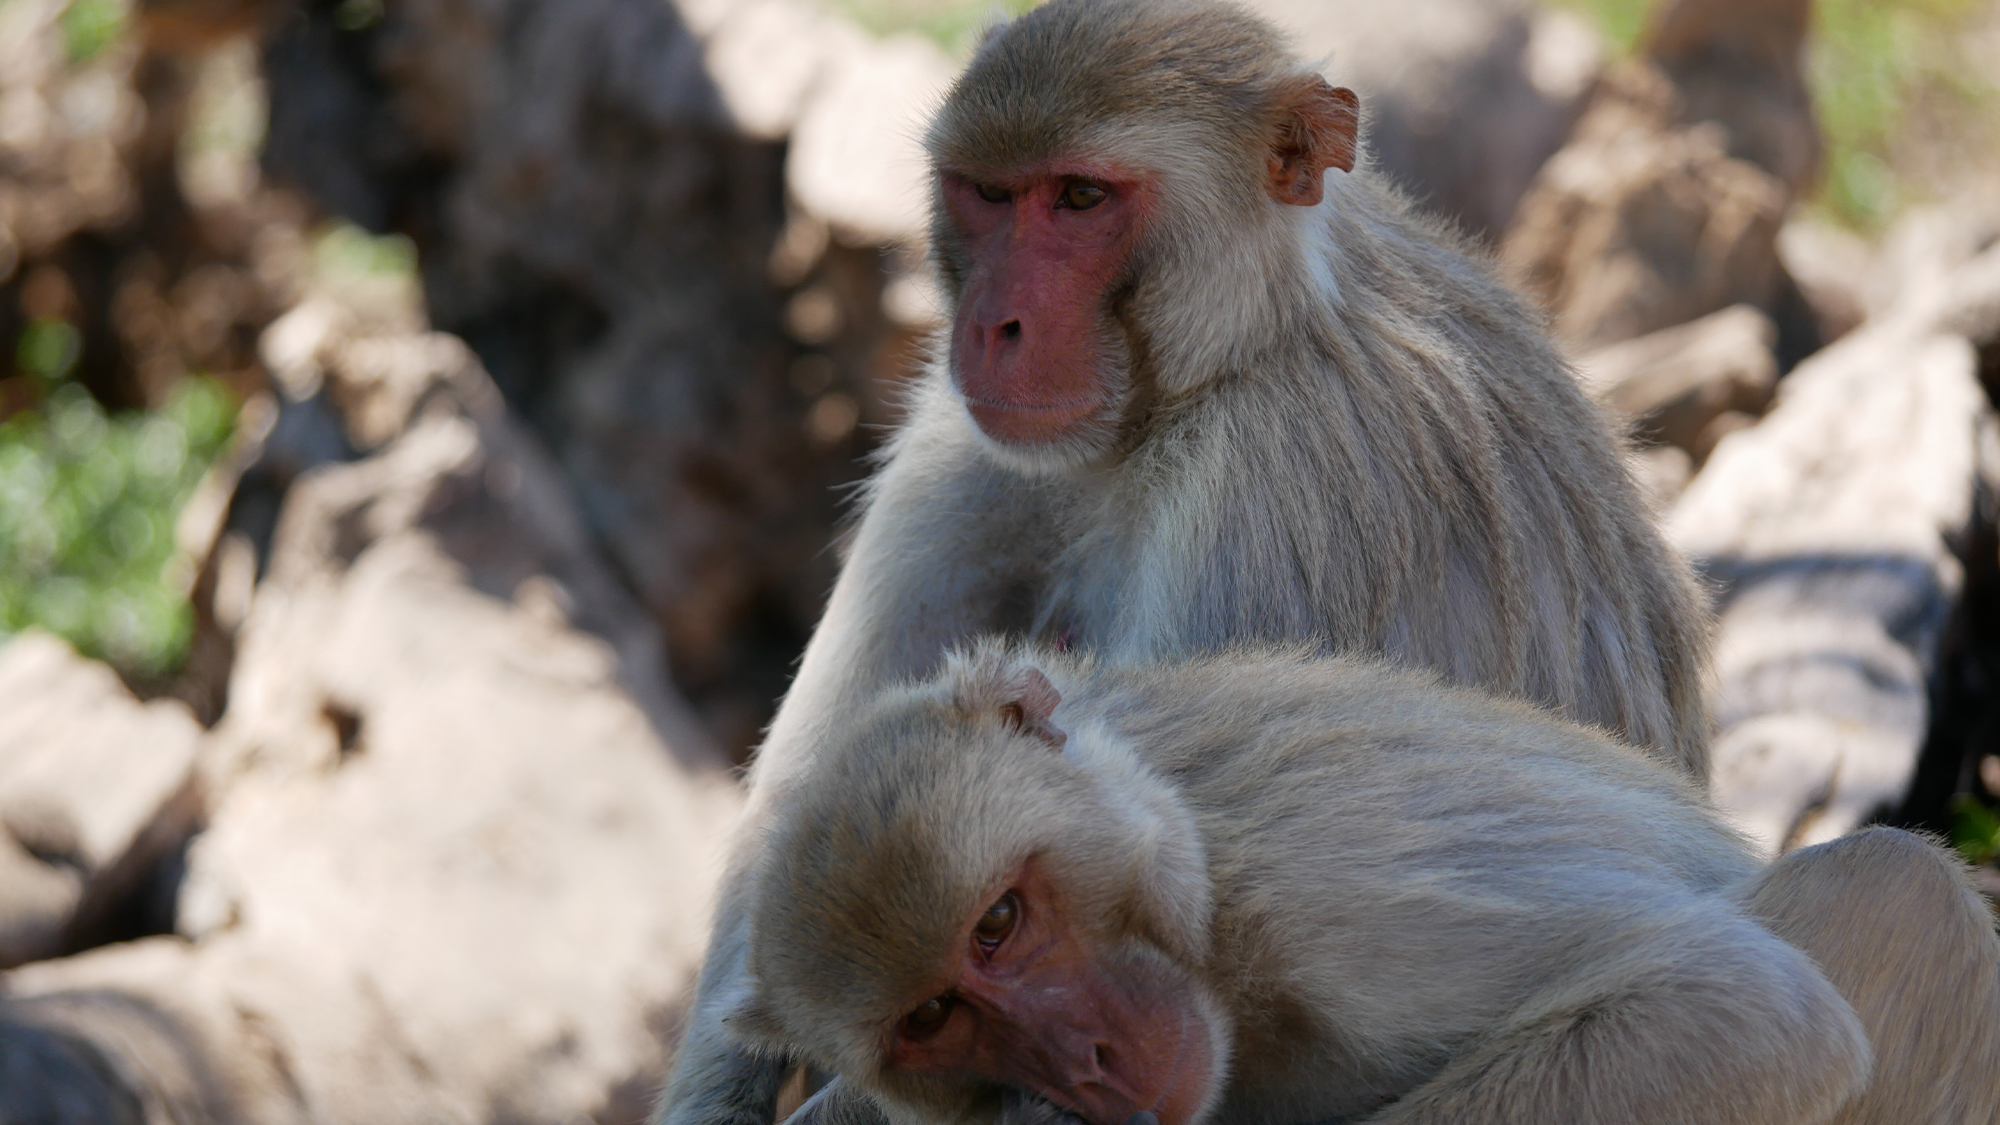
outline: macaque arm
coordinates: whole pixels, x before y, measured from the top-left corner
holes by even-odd
[[[929,675],[949,646],[983,632],[1007,630],[1007,606],[1032,582],[1050,523],[1032,483],[999,467],[982,455],[958,404],[944,395],[941,378],[922,394],[913,419],[871,487],[866,510],[824,614],[807,647],[798,672],[758,752],[751,775],[753,804],[769,794],[812,750],[822,732],[840,727],[846,712],[885,683]]]
[[[891,1119],[875,1101],[857,1087],[836,1077],[803,1103],[793,1114],[786,1118],[784,1125],[891,1125]]]
[[[1376,1125],[1546,1125],[1551,1122],[1597,1125],[1820,1125],[1862,1087],[1870,1071],[1870,1048],[1854,1012],[1809,959],[1746,918],[1720,907],[1677,912],[1666,922],[1634,912],[1630,944],[1525,1006],[1504,1029],[1461,1053],[1435,1077],[1367,1120]]]
[[[1032,488],[982,458],[940,379],[919,391],[912,418],[875,481],[848,558],[793,681],[752,767],[749,810],[718,904],[714,927],[684,1039],[655,1119],[663,1125],[769,1125],[789,1060],[757,1057],[743,1050],[722,1026],[743,992],[747,943],[742,895],[765,799],[810,755],[819,737],[884,683],[927,674],[952,643],[1004,625],[1005,601],[1031,579],[1035,550],[1046,521],[1035,512]]]

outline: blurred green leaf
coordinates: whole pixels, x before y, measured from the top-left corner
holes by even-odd
[[[118,0],[71,0],[59,19],[68,58],[72,64],[87,62],[118,38],[124,28],[127,13],[125,5]]]
[[[1968,862],[1975,865],[1983,864],[2000,856],[2000,815],[1968,794],[1958,794],[1952,808],[1952,843]]]
[[[335,9],[333,18],[336,26],[345,31],[361,31],[381,21],[384,12],[382,0],[341,0]]]
[[[184,656],[192,625],[191,609],[163,573],[175,549],[174,520],[209,464],[228,442],[236,406],[219,382],[198,377],[188,381],[156,412],[107,415],[81,385],[57,384],[39,408],[0,421],[0,636],[36,625],[63,636],[79,649],[139,675],[170,672]]]
[[[80,352],[80,336],[74,326],[63,320],[54,318],[41,318],[29,322],[19,337],[16,353],[16,364],[19,369],[46,382],[58,381],[66,377],[74,367]]]
[[[352,223],[336,222],[326,226],[316,234],[312,249],[313,268],[322,280],[336,284],[361,279],[384,277],[415,278],[417,271],[417,253],[412,240],[400,234],[374,235]]]
[[[1575,12],[1590,20],[1604,37],[1610,53],[1617,57],[1629,56],[1635,51],[1646,27],[1650,7],[1647,0],[1548,0],[1551,6]]]
[[[969,50],[979,33],[992,23],[1024,12],[1037,5],[1038,0],[825,0],[829,7],[846,15],[877,36],[911,32],[928,37],[948,50],[959,51]]]

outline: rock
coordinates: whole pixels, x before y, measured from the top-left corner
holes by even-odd
[[[1728,156],[1728,131],[1712,122],[1677,127],[1681,97],[1663,71],[1642,61],[1629,61],[1607,71],[1568,144],[1544,166],[1507,232],[1501,255],[1509,275],[1533,300],[1552,313],[1556,332],[1582,351],[1595,349],[1670,327],[1740,303],[1773,310],[1786,286],[1774,247],[1790,196],[1783,181],[1751,163]]]
[[[811,213],[828,222],[851,244],[916,243],[923,239],[930,189],[927,157],[921,145],[924,127],[957,70],[928,41],[901,36],[883,41],[863,41],[838,58],[795,125],[785,179],[795,198]]]
[[[1852,331],[1866,318],[1869,306],[1868,288],[1873,269],[1874,252],[1868,242],[1854,233],[1820,222],[1792,219],[1781,228],[1776,245],[1781,265],[1797,284],[1803,298],[1817,320],[1819,336],[1829,343]]]
[[[703,948],[722,846],[739,800],[725,763],[661,687],[659,655],[615,630],[637,611],[592,553],[553,467],[511,420],[467,349],[443,337],[388,338],[331,334],[314,348],[328,393],[376,425],[400,415],[400,431],[365,459],[310,469],[293,487],[239,642],[227,714],[203,753],[211,823],[189,851],[176,937],[145,940],[21,968],[4,978],[0,1057],[22,1045],[71,1063],[24,1087],[0,1087],[0,1121],[61,1097],[107,1106],[82,1121],[119,1121],[116,1106],[141,1102],[150,1119],[237,1123],[638,1120],[664,1063]]]
[[[841,490],[861,478],[884,418],[870,404],[891,401],[916,334],[889,321],[881,303],[892,255],[839,240],[899,237],[921,223],[922,162],[902,124],[922,112],[922,89],[950,76],[932,48],[911,42],[877,43],[817,6],[776,0],[634,3],[618,0],[412,0],[387,6],[367,30],[343,29],[333,5],[309,6],[275,25],[266,47],[272,105],[266,166],[327,207],[375,229],[402,229],[415,241],[431,323],[469,343],[512,406],[553,450],[589,528],[667,639],[678,684],[727,744],[746,754],[784,685],[832,582]],[[801,299],[822,312],[811,340],[787,336],[786,308]]]
[[[1565,13],[1538,14],[1525,0],[1420,0],[1392,5],[1355,0],[1252,0],[1250,6],[1294,34],[1297,52],[1310,59],[1325,59],[1329,78],[1358,91],[1364,108],[1367,143],[1376,163],[1429,206],[1488,238],[1498,238],[1538,169],[1562,144],[1601,58],[1601,46],[1586,24]]]
[[[1953,332],[1986,344],[2000,335],[2000,228],[2000,204],[1986,197],[1916,210],[1897,224],[1885,240],[1867,295],[1872,314],[1885,318],[1900,317],[1912,323]]]
[[[1756,165],[1782,181],[1794,195],[1807,189],[1817,168],[1822,147],[1802,69],[1806,37],[1811,18],[1812,0],[1667,0],[1655,10],[1645,53],[1674,83],[1680,95],[1679,123],[1714,122],[1726,128],[1728,155]]]
[[[1627,458],[1627,466],[1649,511],[1657,515],[1670,509],[1693,477],[1695,469],[1694,460],[1687,451],[1676,446],[1662,445],[1633,450]]]
[[[9,831],[0,830],[0,968],[55,955],[62,950],[65,928],[82,894],[82,881],[75,869],[66,865],[44,862],[22,846]]]
[[[244,172],[233,192],[206,195],[186,188],[178,173],[195,93],[220,55],[215,36],[195,46],[173,33],[174,20],[119,15],[132,6],[80,10],[65,0],[10,0],[0,15],[0,308],[0,355],[15,356],[31,320],[62,320],[80,336],[66,372],[110,409],[160,406],[190,372],[208,372],[247,394],[260,380],[248,353],[256,333],[277,309],[259,246],[291,221],[281,205],[255,191],[254,163],[213,137],[203,138],[203,167]],[[41,395],[40,379],[0,380],[0,416],[34,403]],[[87,27],[115,34],[85,53],[72,36],[84,11]],[[94,21],[117,16],[111,29]]]
[[[763,140],[780,140],[790,134],[813,93],[837,58],[866,50],[866,36],[849,23],[803,0],[682,0],[681,9],[694,33],[702,39],[705,62],[738,131]]]
[[[1744,411],[1730,410],[1718,415],[1703,427],[1696,439],[1691,453],[1696,464],[1704,464],[1722,440],[1732,434],[1756,425],[1760,417]]]
[[[165,699],[141,705],[108,666],[79,657],[62,640],[32,631],[0,646],[0,748],[0,920],[0,967],[47,956],[88,937],[160,861],[189,837],[201,813],[194,784],[196,746],[202,732],[185,706]]]
[[[1787,368],[1823,343],[1811,310],[1777,259],[1776,237],[1791,199],[1812,181],[1821,147],[1801,69],[1810,0],[1665,0],[1654,12],[1642,57],[1621,62],[1604,72],[1572,134],[1523,199],[1503,243],[1503,261],[1517,282],[1553,316],[1558,332],[1581,348],[1596,348],[1684,322],[1741,302],[1771,313],[1780,327],[1780,368]]]
[[[1863,327],[1788,375],[1769,414],[1755,427],[1723,437],[1666,522],[1671,541],[1695,559],[1717,590],[1715,796],[1721,807],[1771,850],[1815,843],[1840,835],[1902,798],[1912,779],[1928,720],[1926,693],[1940,632],[1961,574],[1950,545],[1968,524],[1975,484],[1975,432],[1985,406],[1974,348],[1964,337],[1937,331],[1933,315],[1914,309]]]
[[[1705,429],[1719,416],[1732,411],[1755,416],[1766,408],[1777,382],[1777,364],[1772,350],[1778,331],[1770,318],[1748,305],[1738,305],[1700,319],[1602,349],[1578,360],[1579,373],[1593,397],[1623,419],[1638,438],[1649,444],[1668,444],[1695,455]]]

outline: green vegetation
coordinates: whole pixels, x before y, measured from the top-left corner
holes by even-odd
[[[417,276],[417,250],[409,238],[400,234],[374,235],[359,226],[342,221],[324,224],[313,236],[311,247],[311,268],[314,276],[323,283],[337,286],[355,281],[387,277],[413,279]]]
[[[84,388],[59,376],[74,360],[74,330],[59,322],[39,322],[21,336],[16,366],[38,376],[55,369],[55,383],[40,406],[0,421],[0,637],[36,625],[62,636],[80,649],[138,675],[161,675],[179,665],[190,636],[191,612],[183,592],[170,583],[165,572],[174,551],[174,524],[178,512],[230,434],[236,406],[221,385],[207,378],[190,379],[159,411],[108,416]]]
[[[865,28],[879,35],[912,32],[926,36],[953,52],[968,51],[979,33],[997,19],[1019,14],[1035,6],[1037,0],[823,0],[831,8],[848,16]]]
[[[1635,52],[1646,26],[1647,16],[1651,6],[1648,0],[1546,0],[1549,6],[1571,10],[1587,18],[1604,37],[1611,54],[1623,57]]]
[[[1818,0],[1815,44],[1809,58],[1809,78],[1827,144],[1818,202],[1838,218],[1861,228],[1879,227],[1922,188],[1897,169],[1900,136],[1922,113],[1940,114],[1968,125],[1981,121],[1997,93],[1990,76],[1970,76],[1958,62],[1951,40],[1955,29],[1978,11],[1980,0]]]
[[[68,58],[72,64],[87,62],[116,40],[123,31],[127,16],[127,6],[120,0],[71,0],[59,19]]]
[[[1952,810],[1952,842],[1968,863],[1980,865],[2000,857],[2000,814],[1982,804],[1969,794],[1961,794],[1955,799]]]
[[[1950,143],[1915,127],[1922,118],[1950,128],[1990,128],[1991,113],[2000,96],[1992,76],[1976,75],[1958,57],[1953,36],[1981,9],[1981,0],[1817,0],[1807,73],[1825,142],[1825,160],[1813,203],[1839,222],[1864,230],[1880,229],[1903,205],[1923,197],[1923,171],[1906,166],[1909,143]],[[1652,6],[1647,0],[1548,0],[1587,16],[1602,31],[1615,55],[1637,50]]]

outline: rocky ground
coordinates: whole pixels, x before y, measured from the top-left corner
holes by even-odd
[[[82,327],[80,381],[110,407],[156,405],[179,370],[219,372],[244,403],[235,434],[175,528],[197,618],[191,657],[174,677],[122,677],[44,633],[21,634],[0,656],[0,1122],[637,1122],[674,1044],[738,792],[733,776],[816,615],[835,566],[842,490],[860,479],[940,309],[923,264],[921,163],[913,132],[956,64],[928,40],[876,37],[804,0],[152,1],[132,11],[128,36],[83,62],[66,55],[61,0],[0,0],[0,339],[53,316]],[[1644,52],[1610,65],[1587,25],[1513,0],[1256,0],[1365,97],[1377,162],[1463,225],[1549,313],[1593,393],[1634,436],[1633,462],[1670,537],[1702,566],[1719,611],[1713,694],[1719,802],[1773,851],[1883,820],[1949,833],[2000,801],[2000,204],[1978,197],[1917,210],[1875,242],[1801,216],[1820,142],[1798,69],[1802,3],[1672,0]],[[188,155],[204,92],[231,75],[269,108],[259,165]],[[328,216],[409,237],[416,281],[315,269],[309,234]]]

